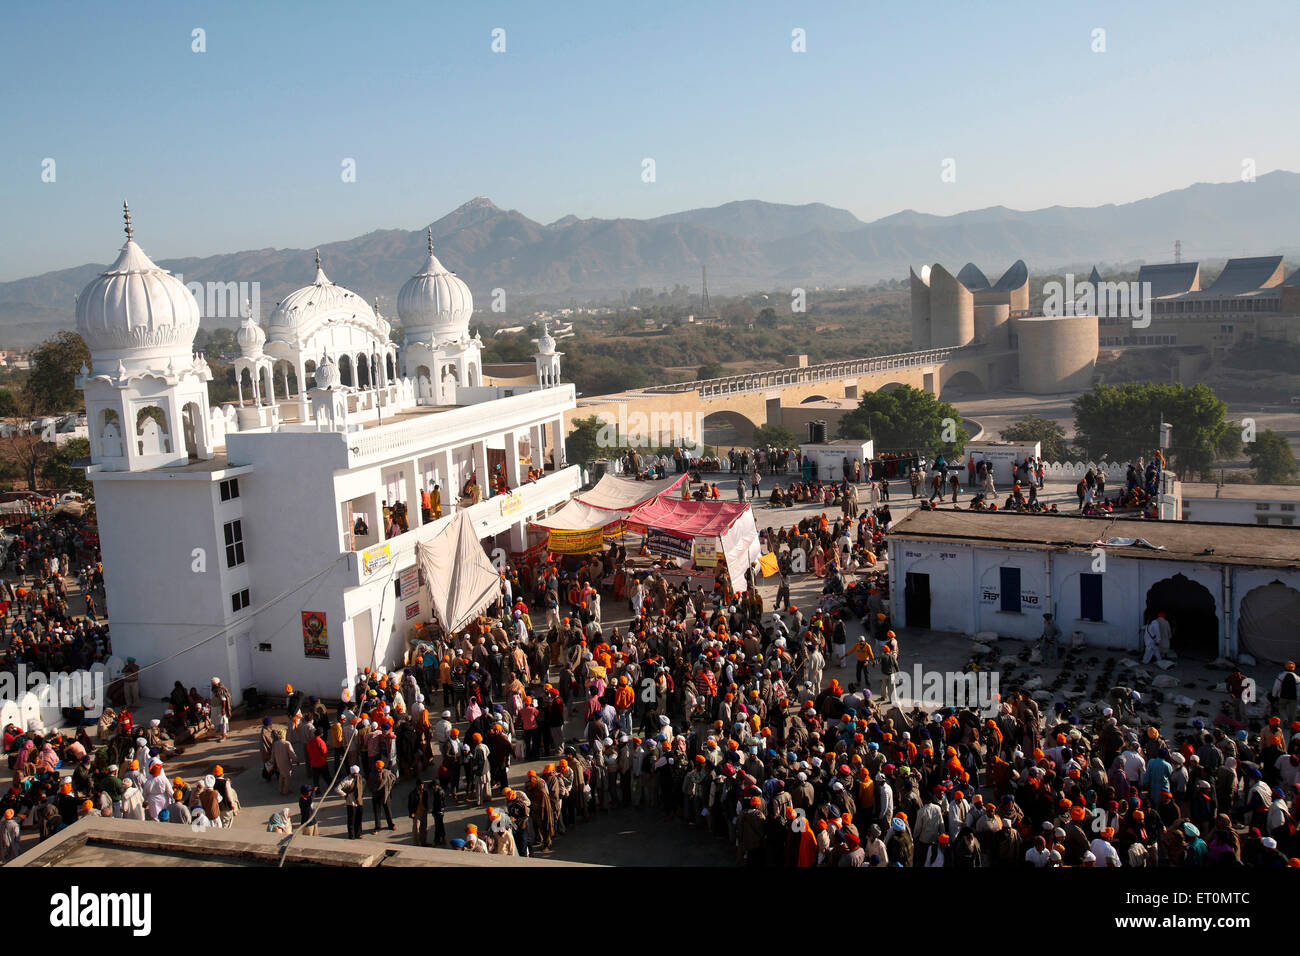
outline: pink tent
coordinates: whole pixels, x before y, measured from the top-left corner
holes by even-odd
[[[639,528],[655,528],[673,532],[679,535],[698,537],[720,537],[749,509],[749,505],[737,502],[698,501],[664,497],[659,497],[633,512],[627,519],[628,525]]]

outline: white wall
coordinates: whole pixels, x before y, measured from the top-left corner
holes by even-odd
[[[1228,565],[1129,557],[1110,549],[1103,567],[1089,550],[1049,551],[889,538],[892,620],[908,627],[905,609],[905,577],[908,572],[930,574],[931,629],[973,633],[987,629],[1008,637],[1034,640],[1042,633],[1042,614],[1050,611],[1067,638],[1075,631],[1082,632],[1088,645],[1139,652],[1147,592],[1156,584],[1179,573],[1208,589],[1219,620],[1219,654],[1237,655],[1237,630],[1241,604],[1251,590],[1278,581],[1300,591],[1300,570]],[[1101,573],[1103,620],[1095,621],[1081,619],[1080,574]],[[1000,611],[1000,566],[1020,567],[1022,608],[1019,614]]]

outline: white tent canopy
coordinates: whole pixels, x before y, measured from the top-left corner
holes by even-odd
[[[609,475],[604,475],[590,491],[577,493],[575,499],[594,508],[609,510],[631,510],[660,495],[676,489],[688,476],[684,474],[671,478],[646,481]]]
[[[568,531],[579,531],[604,527],[622,520],[632,512],[625,510],[609,510],[593,507],[576,499],[572,499],[555,513],[532,522],[533,526],[549,530]]]
[[[417,545],[417,559],[430,592],[433,609],[438,621],[449,635],[456,633],[500,598],[499,574],[488,558],[466,512],[460,511],[446,529],[434,539]]]
[[[733,590],[741,591],[746,589],[745,572],[753,567],[761,559],[762,553],[752,509],[748,507],[742,516],[735,521],[722,535],[720,540]]]

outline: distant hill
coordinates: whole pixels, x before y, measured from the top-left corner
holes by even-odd
[[[748,200],[642,220],[562,218],[546,226],[479,196],[431,224],[439,258],[469,283],[481,308],[488,305],[494,287],[555,302],[611,296],[636,287],[664,288],[679,283],[698,289],[700,264],[707,264],[712,292],[721,293],[804,286],[851,285],[904,276],[908,265],[940,260],[954,270],[973,260],[992,276],[1020,257],[1037,273],[1095,262],[1167,262],[1178,238],[1187,260],[1300,251],[1300,174],[1278,170],[1249,183],[1199,184],[1127,204],[1018,211],[998,206],[941,217],[907,210],[864,224],[847,211],[819,203],[787,205]],[[416,230],[382,230],[319,246],[327,275],[393,313],[397,290],[422,262],[424,228]],[[75,295],[106,265],[88,264],[0,284],[0,343],[21,346],[74,323]],[[260,281],[264,313],[313,276],[313,249],[258,249],[200,258],[168,259],[143,236],[142,245],[163,267],[182,274],[187,281]]]

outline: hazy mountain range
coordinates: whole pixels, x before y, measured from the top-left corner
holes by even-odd
[[[1181,240],[1185,260],[1300,251],[1300,174],[1278,170],[1249,183],[1198,184],[1127,204],[1018,211],[998,206],[941,217],[907,210],[866,224],[845,210],[818,203],[795,206],[747,200],[648,219],[579,219],[571,215],[546,225],[478,197],[432,223],[437,255],[470,284],[480,310],[489,307],[493,288],[554,303],[618,296],[627,289],[685,284],[698,293],[701,264],[707,264],[711,293],[871,283],[883,278],[905,278],[908,265],[940,261],[954,272],[969,260],[995,276],[1020,257],[1036,272],[1102,263],[1171,261],[1174,240]],[[319,245],[327,275],[393,313],[397,289],[423,263],[424,228],[412,231],[391,229]],[[0,345],[26,345],[61,327],[74,327],[74,297],[106,264],[84,265],[0,284]],[[314,249],[258,249],[199,258],[172,259],[144,244],[163,268],[182,273],[187,281],[260,281],[264,316],[284,295],[312,280]]]

